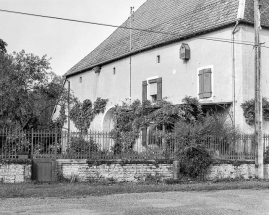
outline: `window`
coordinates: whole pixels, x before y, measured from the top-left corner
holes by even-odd
[[[160,55],[157,55],[156,62],[159,63],[160,63]]]
[[[162,78],[155,78],[147,81],[143,81],[142,84],[142,101],[149,100],[153,101],[151,102],[156,102],[157,100],[161,100],[162,98]]]
[[[155,103],[157,100],[157,81],[156,79],[154,80],[149,81],[150,85],[149,84],[150,95],[149,93],[151,100],[151,102]]]
[[[149,79],[142,82],[142,101],[145,101],[151,99],[152,102],[155,102],[162,99],[162,78],[154,77],[156,78]],[[142,128],[142,144],[145,145],[147,144],[148,139],[147,135],[148,135],[147,131],[147,127],[143,127],[145,128]]]
[[[113,71],[114,76],[116,73],[116,68],[114,66]]]
[[[79,78],[79,83],[82,83],[82,77]]]
[[[199,91],[198,96],[199,94],[199,99],[204,99],[211,98],[212,96],[212,68],[203,68],[205,69],[200,69],[198,70],[199,82]]]

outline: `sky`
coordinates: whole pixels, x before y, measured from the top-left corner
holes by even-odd
[[[63,75],[67,71],[95,48],[113,32],[115,28],[57,20],[0,12],[0,38],[4,40],[8,45],[7,50],[10,53],[14,51],[19,52],[23,49],[28,53],[33,53],[39,56],[47,55],[50,61],[53,72],[59,75]],[[127,19],[130,14],[130,7],[134,6],[136,11],[146,0],[0,0],[0,9],[58,17],[72,19],[116,25],[121,25]]]

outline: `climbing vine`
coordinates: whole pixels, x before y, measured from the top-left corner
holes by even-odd
[[[66,122],[67,118],[65,111],[65,107],[66,109],[65,105],[62,105],[60,109],[59,115],[53,123],[52,121],[53,125],[52,123],[51,127],[61,128],[63,127],[65,122]]]
[[[170,102],[165,99],[152,103],[149,101],[140,102],[142,101],[136,100],[130,104],[126,102],[123,102],[122,105],[116,105],[113,109],[113,115],[114,129],[110,132],[111,136],[115,143],[114,148],[114,153],[131,150],[142,129],[150,126],[154,127],[163,127],[172,129],[176,121],[182,120],[188,122],[192,122],[198,120],[203,114],[202,109],[200,104],[196,98],[189,97],[185,97],[180,105],[174,105]],[[161,128],[159,133],[163,132]]]
[[[252,100],[245,101],[245,102],[241,104],[241,106],[243,110],[243,114],[245,118],[247,124],[250,125],[254,125],[255,121],[255,103],[254,99],[250,99]],[[269,100],[268,102],[267,98],[263,98],[262,100],[263,118],[265,121],[269,121]]]
[[[91,123],[98,114],[103,113],[104,113],[106,105],[109,99],[105,99],[97,98],[97,100],[92,104],[91,100],[87,99],[82,102],[77,101],[70,111],[70,118],[74,123],[75,127],[82,133],[87,133],[88,130],[91,124]]]

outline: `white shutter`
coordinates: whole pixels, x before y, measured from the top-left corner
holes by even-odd
[[[157,83],[151,83],[150,86],[150,96],[155,95],[157,95]]]

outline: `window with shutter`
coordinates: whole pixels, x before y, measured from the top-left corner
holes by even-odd
[[[212,69],[210,68],[205,68],[207,69],[203,69],[199,70],[199,75],[198,73],[199,79],[199,99],[204,99],[212,97]]]
[[[157,100],[161,100],[162,98],[162,78],[154,78],[156,79],[151,79],[148,81],[149,85],[148,88],[149,86],[149,95],[152,102],[156,102]]]

